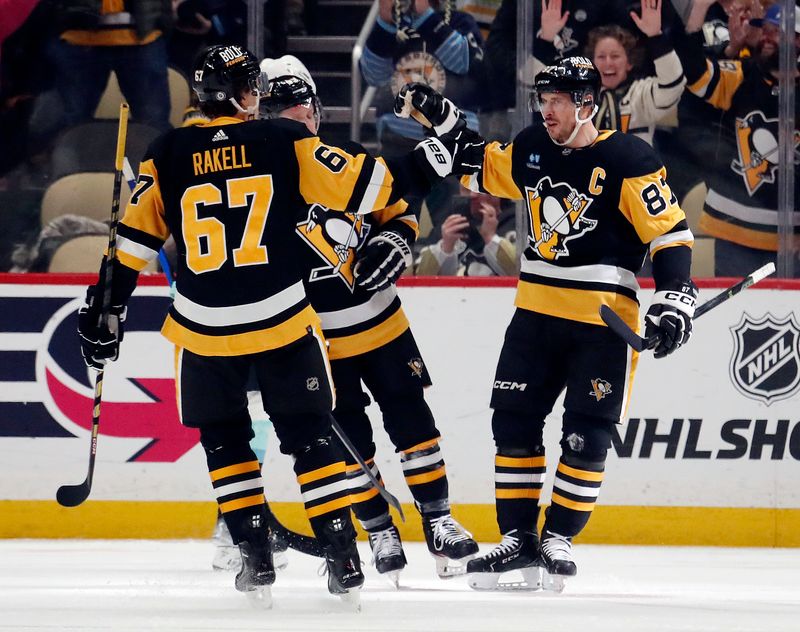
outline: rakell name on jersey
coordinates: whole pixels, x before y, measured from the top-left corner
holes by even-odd
[[[193,153],[192,158],[195,176],[201,175],[212,172],[245,168],[253,166],[246,159],[244,144],[237,146],[230,146],[220,147],[200,152]]]

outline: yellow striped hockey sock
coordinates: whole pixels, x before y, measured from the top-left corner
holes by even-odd
[[[562,457],[557,468],[552,495],[552,504],[547,514],[546,529],[571,538],[581,532],[588,521],[595,506],[604,475],[604,462],[594,463],[583,462],[579,464],[568,465]]]
[[[212,469],[210,473],[213,488],[216,495],[220,511],[224,517],[234,543],[238,544],[244,537],[242,529],[245,519],[257,514],[266,517],[266,504],[259,462],[253,457],[252,459]]]
[[[402,451],[401,456],[401,463],[406,482],[421,513],[427,514],[432,512],[441,513],[449,513],[449,492],[444,459],[439,447],[438,437],[418,444]]]
[[[502,534],[515,529],[535,532],[539,509],[539,501],[545,477],[546,461],[543,447],[538,447],[526,455],[516,454],[512,456],[498,453],[495,458],[495,493],[498,525]]]
[[[353,511],[364,529],[368,531],[387,527],[390,520],[388,512],[388,504],[372,484],[357,462],[346,464],[346,475],[350,492],[350,500]],[[382,483],[381,474],[372,457],[364,460],[375,478]]]

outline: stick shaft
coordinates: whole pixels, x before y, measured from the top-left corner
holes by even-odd
[[[113,271],[113,262],[116,251],[116,237],[119,214],[121,187],[129,108],[126,103],[121,103],[120,108],[117,143],[115,159],[115,174],[111,210],[111,220],[109,231],[108,253],[105,264],[105,277],[102,298],[100,322],[102,326],[107,326],[110,308]],[[65,485],[60,487],[57,493],[57,500],[61,505],[70,507],[79,505],[88,498],[92,486],[98,441],[104,370],[100,369],[96,374],[95,381],[90,450],[87,475],[83,483],[76,485]]]
[[[331,416],[331,424],[333,429],[345,447],[357,462],[372,484],[389,505],[395,508],[398,512],[403,522],[405,521],[404,513],[400,504],[396,497],[394,496],[378,481],[357,450],[333,416]]]

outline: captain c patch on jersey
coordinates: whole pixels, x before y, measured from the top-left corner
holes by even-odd
[[[570,254],[566,244],[571,240],[575,239],[592,230],[597,226],[597,220],[585,218],[585,214],[593,200],[578,191],[566,183],[553,183],[548,176],[539,181],[535,188],[526,187],[525,190],[530,218],[530,234],[528,240],[529,247],[545,260],[551,261]]]
[[[735,122],[738,157],[732,161],[731,166],[734,172],[742,176],[748,192],[751,196],[765,183],[771,184],[775,182],[779,159],[778,130],[778,118],[767,119],[761,111],[754,111],[749,113],[743,118],[737,118]],[[800,133],[795,132],[795,148],[800,143]],[[795,164],[799,163],[796,149],[795,149]]]
[[[363,221],[363,217],[341,212],[332,212],[322,205],[314,204],[309,208],[307,217],[297,224],[296,232],[303,240],[321,259],[322,265],[312,268],[307,279],[311,282],[338,277],[353,293],[355,286],[355,278],[353,272],[356,251],[359,245],[365,241],[370,230],[370,225]]]

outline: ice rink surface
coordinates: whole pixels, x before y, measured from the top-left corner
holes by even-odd
[[[280,572],[273,590],[274,609],[263,611],[252,609],[244,596],[233,590],[233,574],[211,571],[212,547],[208,541],[0,540],[0,630],[139,631],[147,630],[236,632],[249,630],[303,631],[482,632],[493,630],[508,632],[600,631],[629,632],[680,631],[771,632],[800,630],[800,549],[575,546],[580,575],[559,595],[536,593],[480,593],[469,589],[463,577],[445,581],[436,578],[433,561],[421,543],[405,544],[409,565],[401,576],[401,590],[395,590],[369,566],[368,544],[359,542],[367,580],[361,595],[362,611],[358,614],[327,592],[324,578],[317,574],[320,560],[289,551],[289,568]]]

